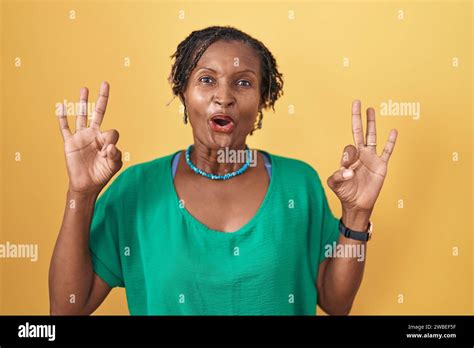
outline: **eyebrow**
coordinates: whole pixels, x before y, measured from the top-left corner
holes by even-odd
[[[255,71],[250,69],[248,69],[244,70],[237,71],[233,74],[243,73],[248,72],[254,74],[256,77],[257,75]],[[195,72],[202,70],[209,70],[215,72],[213,73],[217,73],[217,71],[211,68],[205,67],[201,67]]]

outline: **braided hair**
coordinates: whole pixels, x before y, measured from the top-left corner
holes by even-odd
[[[172,87],[174,97],[178,96],[184,100],[183,95],[189,78],[197,63],[207,48],[213,43],[219,40],[234,41],[240,41],[245,43],[254,49],[260,59],[261,67],[261,80],[262,82],[260,99],[264,109],[271,107],[274,111],[274,105],[276,101],[283,93],[283,75],[278,71],[276,61],[272,54],[262,42],[235,28],[230,26],[211,26],[200,30],[194,31],[178,45],[176,52],[169,58],[175,58],[168,80]],[[260,111],[258,123],[259,126],[251,131],[250,136],[257,128],[261,128],[263,115]]]

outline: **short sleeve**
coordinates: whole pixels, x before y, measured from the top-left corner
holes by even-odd
[[[120,223],[119,218],[121,215],[121,204],[118,193],[119,185],[114,181],[96,201],[90,229],[89,248],[91,255],[94,272],[111,287],[123,287],[124,283],[122,273],[122,268],[120,254],[119,231]]]
[[[329,206],[326,194],[318,173],[312,168],[311,168],[316,178],[315,182],[316,188],[316,204],[318,207],[319,215],[321,218],[317,225],[320,229],[320,238],[319,264],[329,255],[332,255],[333,250],[339,239],[339,219],[334,216]]]
[[[320,264],[328,256],[328,252],[331,255],[335,244],[336,246],[339,238],[339,219],[334,216],[328,204],[327,198],[324,192],[324,188],[321,187],[323,195],[322,196],[322,215],[323,217],[321,226],[321,240],[322,242],[320,251],[319,262]]]

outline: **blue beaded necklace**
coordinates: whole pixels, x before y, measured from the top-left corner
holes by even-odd
[[[217,175],[208,173],[198,168],[191,162],[190,157],[190,152],[193,145],[191,145],[187,148],[185,156],[186,161],[190,168],[196,173],[210,179],[215,180],[227,180],[231,178],[241,174],[248,169],[250,165],[251,155],[250,150],[246,144],[247,157],[246,162],[241,168],[236,171],[222,175]]]

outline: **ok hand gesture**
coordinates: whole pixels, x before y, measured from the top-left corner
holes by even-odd
[[[387,174],[387,167],[389,159],[394,149],[397,136],[397,129],[392,129],[390,133],[386,144],[381,156],[378,156],[376,149],[377,134],[376,133],[375,112],[373,108],[367,108],[367,116],[366,141],[364,139],[361,116],[361,101],[355,100],[352,105],[352,126],[355,145],[347,145],[344,149],[344,153],[341,162],[341,168],[332,174],[327,181],[328,185],[334,192],[340,200],[343,208],[348,211],[355,211],[372,212],[373,207],[380,192],[385,178]]]
[[[62,106],[60,115],[58,115],[59,123],[64,142],[64,148],[67,168],[69,179],[69,190],[77,192],[90,193],[98,194],[107,183],[122,167],[121,152],[116,146],[119,136],[116,130],[101,131],[100,127],[106,110],[109,93],[109,85],[106,81],[101,84],[99,95],[90,125],[87,127],[87,112],[88,88],[82,88],[80,92],[80,111],[76,118],[76,127],[74,135],[70,131],[64,106]]]

